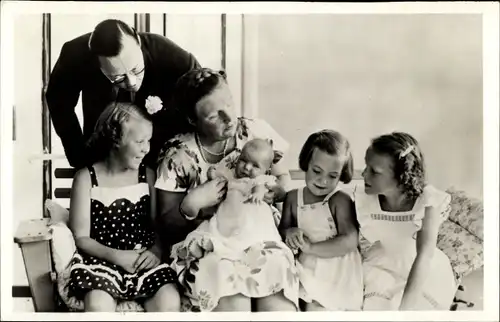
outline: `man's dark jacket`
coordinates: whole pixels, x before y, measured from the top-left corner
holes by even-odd
[[[46,94],[46,99],[55,131],[61,139],[67,159],[72,167],[81,168],[94,160],[85,147],[86,142],[94,130],[95,125],[100,114],[109,103],[119,100],[124,101],[130,100],[130,96],[125,90],[120,90],[118,94],[110,82],[101,71],[97,57],[90,53],[88,46],[90,32],[65,43],[51,74]],[[171,105],[171,100],[174,86],[179,77],[191,69],[200,66],[194,56],[165,37],[150,33],[138,33],[141,41],[141,48],[144,56],[145,70],[142,86],[136,94],[134,103],[144,109],[147,96],[159,96],[163,103],[163,110],[153,115],[153,134],[150,151],[144,161],[147,165],[156,171],[156,159],[160,149],[165,141],[180,132],[184,131],[184,123],[176,117]],[[81,91],[82,95],[83,125],[83,135],[75,110]]]

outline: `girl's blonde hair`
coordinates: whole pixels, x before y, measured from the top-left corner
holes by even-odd
[[[87,142],[87,146],[94,158],[93,162],[100,161],[108,157],[110,152],[118,146],[121,141],[123,134],[123,125],[128,122],[131,118],[142,119],[152,123],[150,115],[146,111],[131,103],[117,102],[113,102],[107,106],[98,119],[93,133]]]

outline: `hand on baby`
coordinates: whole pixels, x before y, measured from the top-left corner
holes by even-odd
[[[271,204],[275,202],[275,201],[282,200],[286,194],[286,192],[283,187],[279,185],[275,185],[271,186],[267,184],[266,185],[267,190],[266,192],[263,199],[266,203]]]
[[[198,209],[202,209],[211,207],[219,204],[224,197],[227,191],[227,180],[219,177],[213,180],[204,183],[189,191],[186,197],[185,202],[196,204]]]
[[[311,244],[308,238],[304,234],[302,230],[298,228],[294,227],[287,230],[285,237],[285,242],[288,247],[294,251],[294,253],[299,251],[300,250],[303,252],[307,252],[310,248]]]

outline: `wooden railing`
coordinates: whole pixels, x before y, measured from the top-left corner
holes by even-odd
[[[57,179],[71,179],[74,177],[76,170],[73,168],[54,168],[54,177]],[[52,160],[65,159],[65,155],[55,154],[43,154],[39,155],[36,155],[30,158],[30,160],[44,160],[42,161]],[[54,189],[54,197],[64,199],[70,197],[71,187],[59,187]],[[303,181],[305,178],[305,174],[302,170],[296,169],[290,169],[290,174],[292,181]],[[363,180],[361,174],[362,170],[355,169],[352,181],[356,181]]]
[[[301,170],[292,169],[291,171],[290,169],[290,175],[292,180],[304,180],[305,178],[305,173]],[[355,168],[352,180],[355,181],[359,180],[363,180],[362,175],[362,170],[356,169]]]

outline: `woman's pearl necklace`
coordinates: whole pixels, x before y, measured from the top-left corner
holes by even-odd
[[[229,138],[225,140],[224,147],[223,151],[220,153],[215,153],[205,148],[202,144],[199,138],[198,134],[195,134],[195,138],[197,143],[202,150],[211,155],[216,156],[221,156],[225,157],[229,141]]]

